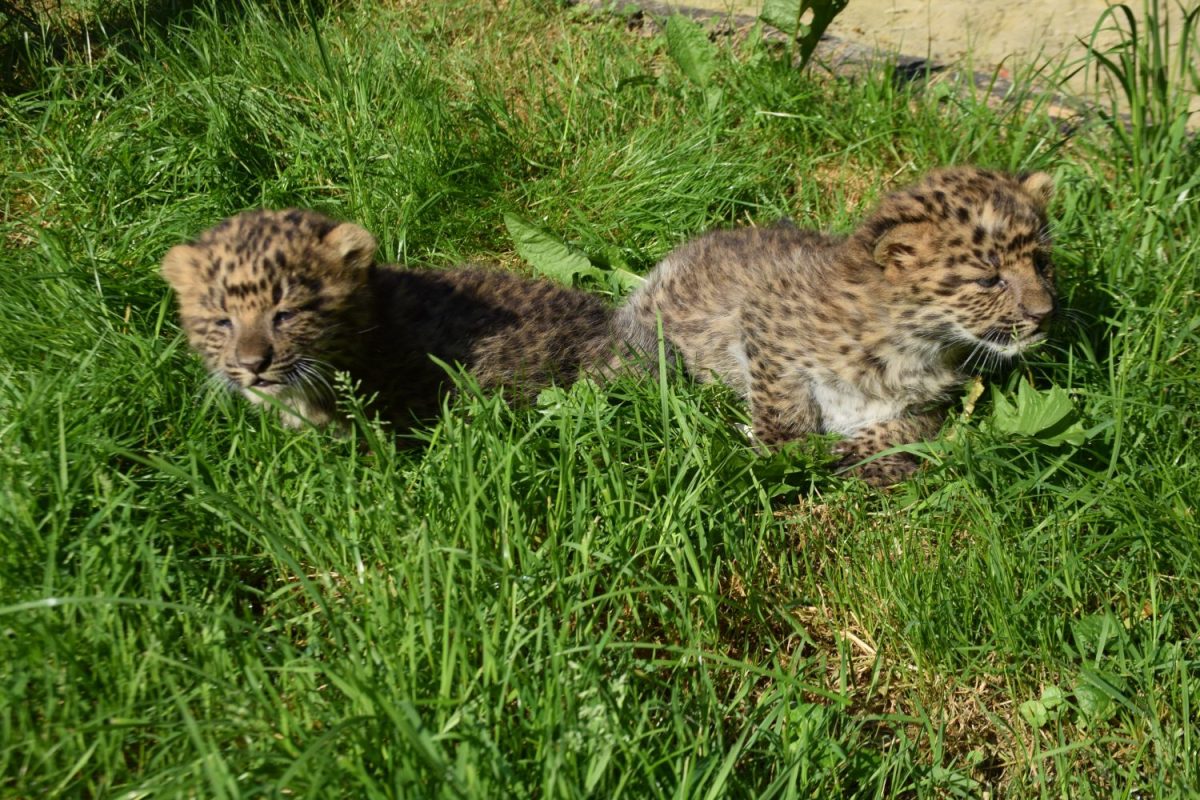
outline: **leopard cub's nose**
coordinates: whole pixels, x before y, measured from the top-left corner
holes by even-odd
[[[255,375],[261,374],[269,367],[273,359],[273,352],[272,348],[268,347],[262,350],[257,350],[246,352],[239,352],[237,355],[237,362],[240,367]]]
[[[1020,303],[1019,308],[1024,317],[1039,326],[1055,313],[1056,305],[1052,297],[1044,300],[1034,303],[1028,303],[1024,302]]]

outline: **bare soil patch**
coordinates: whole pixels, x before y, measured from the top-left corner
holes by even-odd
[[[1121,39],[1110,18],[1097,32],[1097,23],[1107,8],[1116,4],[1103,0],[851,0],[826,32],[830,36],[890,53],[931,60],[941,65],[962,66],[986,74],[995,72],[1007,79],[1021,74],[1028,67],[1082,66],[1089,42],[1106,49]],[[713,13],[756,16],[762,6],[761,0],[689,0],[656,4],[668,9],[700,9]],[[1172,42],[1179,36],[1186,7],[1193,8],[1194,4],[1163,3],[1162,16],[1170,26]],[[1083,98],[1094,94],[1094,71],[1080,70],[1062,88]],[[1128,4],[1135,10],[1139,27],[1145,25],[1140,2]],[[1115,17],[1124,23],[1123,15]]]

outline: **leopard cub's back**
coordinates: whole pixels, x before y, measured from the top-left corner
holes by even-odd
[[[616,326],[628,349],[654,354],[660,320],[666,344],[698,379],[718,378],[748,399],[758,438],[770,445],[818,431],[865,437],[865,431],[919,416],[921,409],[945,399],[971,366],[999,363],[1041,340],[1056,306],[1045,212],[1052,180],[1043,173],[1016,176],[972,167],[937,170],[916,184],[888,195],[849,236],[798,230],[788,225],[707,233],[666,256],[617,316]],[[927,435],[931,424],[926,420],[903,435]]]
[[[657,347],[657,325],[660,320],[668,347],[683,357],[692,372],[699,380],[720,379],[744,394],[746,387],[747,359],[743,344],[744,310],[755,298],[774,296],[781,287],[803,279],[803,269],[821,262],[829,243],[828,236],[783,223],[763,228],[746,228],[709,232],[689,241],[667,255],[648,276],[646,281],[617,312],[614,326],[630,351],[653,355]]]
[[[596,296],[541,280],[533,280],[507,272],[479,267],[466,267],[447,270],[422,270],[380,269],[376,277],[378,295],[388,299],[388,340],[395,343],[393,360],[404,357],[398,351],[415,352],[430,367],[429,378],[440,385],[446,377],[428,355],[442,362],[462,365],[483,389],[506,388],[519,397],[528,398],[552,382],[568,384],[603,361],[612,348],[611,310]]]

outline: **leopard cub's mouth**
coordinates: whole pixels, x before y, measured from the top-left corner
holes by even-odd
[[[234,375],[226,373],[227,379],[244,394],[252,399],[256,394],[273,396],[278,395],[286,391],[290,385],[286,380],[282,380],[278,377]]]
[[[1016,327],[995,326],[984,331],[979,337],[981,341],[994,347],[1008,354],[1014,354],[1034,345],[1046,338],[1046,332],[1039,328],[1023,330]]]
[[[993,327],[984,331],[980,338],[988,342],[996,344],[1008,345],[1020,340],[1020,333],[1009,327]]]

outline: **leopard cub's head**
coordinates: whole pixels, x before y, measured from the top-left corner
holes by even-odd
[[[918,184],[887,196],[857,234],[885,275],[903,309],[897,316],[897,324],[919,339],[945,347],[1010,357],[1044,338],[1046,325],[1057,308],[1045,211],[1053,190],[1051,176],[1038,172],[1016,176],[972,167],[958,167],[934,171]]]
[[[323,423],[332,409],[333,396],[329,381],[347,335],[353,334],[357,323],[356,294],[366,283],[377,245],[368,231],[349,223],[340,224],[314,212],[299,210],[246,212],[228,219],[202,234],[196,241],[171,248],[162,261],[161,274],[177,293],[182,324],[191,346],[201,355],[212,374],[256,403],[270,396],[299,415]]]

